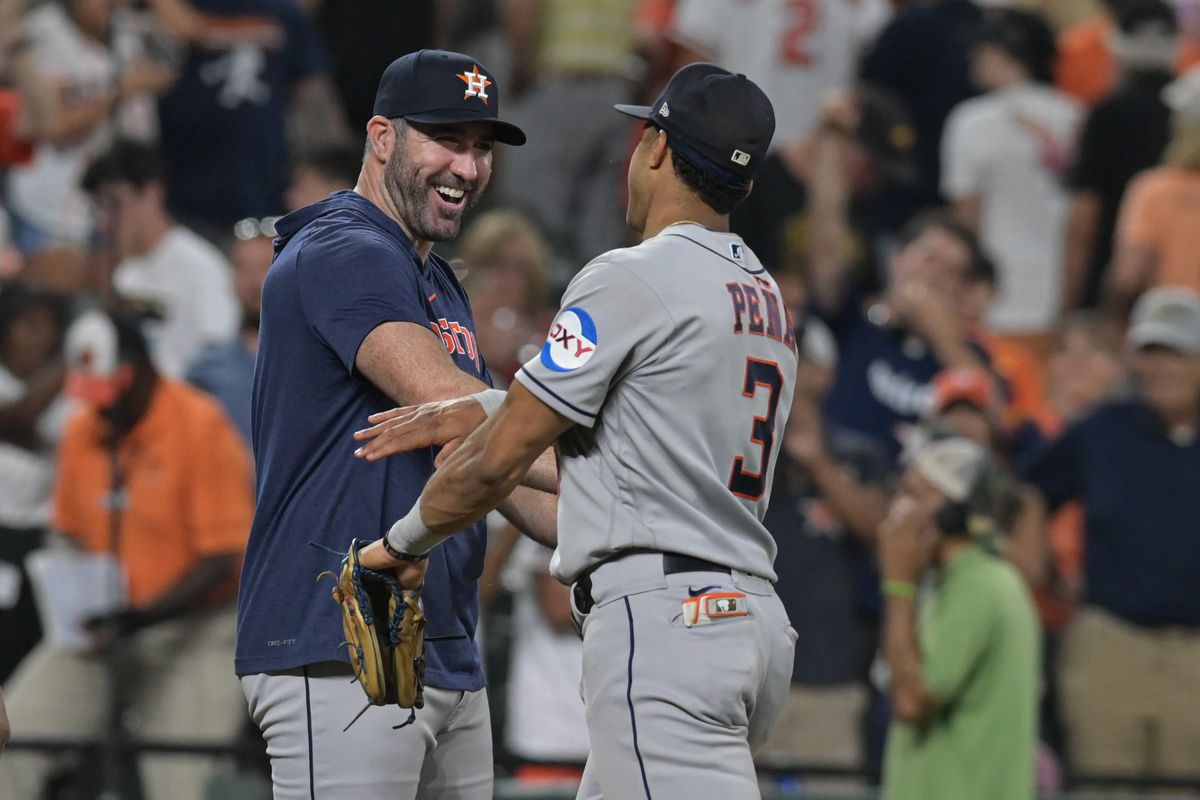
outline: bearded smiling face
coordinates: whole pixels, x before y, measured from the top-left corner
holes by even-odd
[[[384,185],[412,238],[417,241],[434,242],[446,241],[456,236],[461,226],[464,211],[479,200],[490,178],[492,166],[493,130],[489,123],[469,123],[449,125],[430,125],[394,122],[398,141],[385,166]]]

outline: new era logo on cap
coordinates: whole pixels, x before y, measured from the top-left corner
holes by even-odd
[[[668,104],[664,102],[659,110],[659,115],[663,117],[669,117],[669,109]]]
[[[748,153],[735,149],[731,157],[731,161],[743,167],[748,165],[752,157]]]

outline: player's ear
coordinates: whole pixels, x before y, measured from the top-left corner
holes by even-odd
[[[660,129],[657,133],[657,138],[652,142],[650,151],[648,155],[647,164],[652,169],[659,169],[668,158],[669,147],[668,136],[666,132]]]
[[[382,163],[386,162],[392,150],[397,144],[396,130],[391,120],[379,115],[374,115],[367,123],[367,148],[366,156]]]

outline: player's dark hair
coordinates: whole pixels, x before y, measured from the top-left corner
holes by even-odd
[[[297,168],[309,168],[326,180],[352,186],[356,184],[362,164],[363,154],[353,147],[331,146],[300,154],[294,163]]]
[[[996,283],[996,265],[989,259],[984,251],[977,235],[971,228],[946,209],[933,209],[919,213],[902,228],[899,237],[899,246],[906,247],[931,230],[941,231],[960,241],[970,252],[970,260],[965,277],[972,281]]]
[[[676,176],[707,205],[714,209],[718,214],[726,215],[730,213],[749,195],[750,183],[733,185],[724,182],[712,176],[672,149],[671,153],[672,165]]]
[[[115,183],[128,183],[139,189],[153,183],[165,183],[167,178],[166,162],[161,151],[155,147],[131,140],[119,140],[90,164],[83,177],[81,184],[85,191],[94,195],[103,185]]]

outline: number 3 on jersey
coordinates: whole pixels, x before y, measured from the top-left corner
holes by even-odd
[[[778,365],[774,362],[748,357],[742,396],[750,398],[756,397],[761,386],[768,390],[767,412],[765,417],[754,416],[750,439],[753,443],[760,446],[759,470],[756,474],[745,470],[745,456],[738,456],[734,459],[728,486],[735,496],[751,500],[759,500],[765,492],[771,466],[770,462],[775,436],[776,413],[783,383],[783,377]]]

